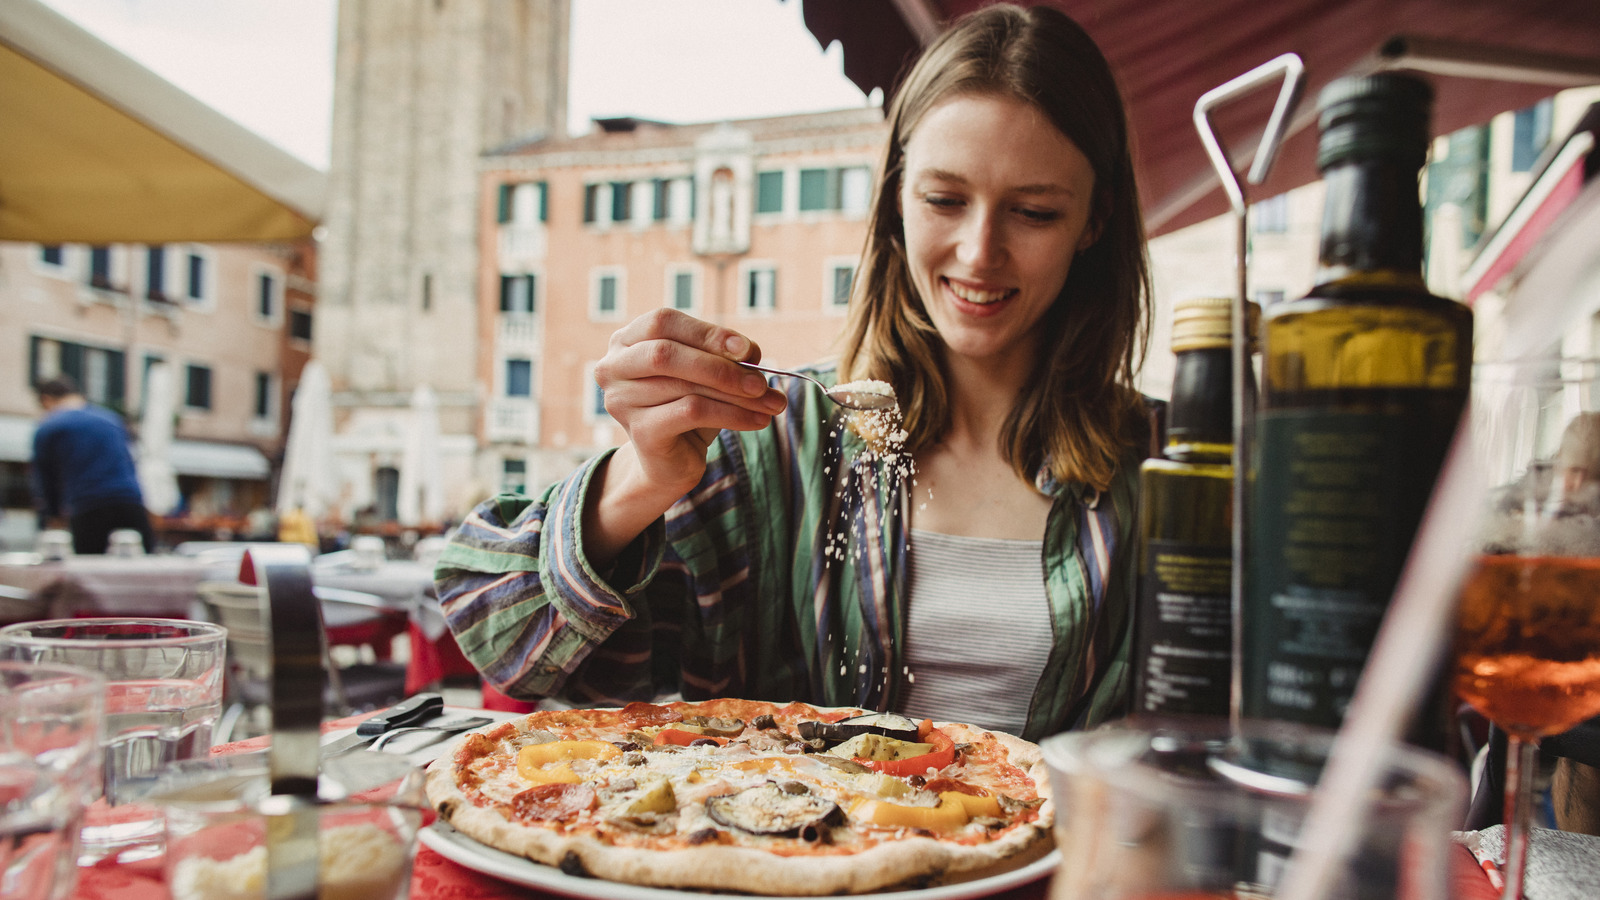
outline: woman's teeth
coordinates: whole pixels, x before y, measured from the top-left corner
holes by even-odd
[[[1008,297],[1014,292],[1013,290],[991,291],[984,291],[967,288],[951,282],[946,282],[955,295],[964,301],[978,305],[992,304]]]

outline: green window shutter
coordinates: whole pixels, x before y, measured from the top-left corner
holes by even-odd
[[[799,208],[802,212],[828,209],[831,169],[805,169],[800,171],[800,186]]]
[[[533,274],[528,274],[525,276],[526,282],[526,311],[530,313],[537,311],[537,277]]]
[[[500,275],[500,289],[499,293],[500,303],[499,307],[501,312],[507,312],[511,310],[511,296],[513,276],[505,275]]]
[[[631,219],[631,182],[613,182],[611,185],[612,189],[611,208],[611,222],[625,222]]]
[[[549,190],[547,181],[540,181],[537,186],[538,194],[538,218],[540,222],[548,222],[548,198]]]
[[[595,223],[598,211],[598,196],[600,184],[585,184],[583,211],[583,223]]]
[[[512,217],[512,197],[515,185],[503,183],[498,186],[497,222],[502,224],[510,222]]]
[[[692,308],[692,275],[688,272],[680,272],[675,274],[674,285],[674,309],[685,310]]]
[[[781,212],[783,197],[783,181],[784,173],[780,171],[760,172],[757,177],[757,213]]]

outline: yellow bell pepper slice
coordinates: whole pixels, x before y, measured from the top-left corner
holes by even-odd
[[[549,784],[578,784],[583,781],[571,768],[569,764],[564,762],[546,767],[524,765],[520,757],[517,766],[518,774],[526,781],[537,786]]]
[[[940,793],[941,802],[948,799],[953,800],[961,805],[970,818],[987,817],[1002,817],[1002,811],[998,799],[992,796],[983,796],[968,794],[957,791],[950,791]]]
[[[620,756],[621,752],[613,743],[597,740],[566,740],[530,745],[519,749],[516,765],[518,774],[527,780],[536,784],[563,783],[574,784],[582,781],[571,769],[570,762],[576,760],[608,760]]]
[[[914,807],[877,800],[865,800],[855,805],[851,811],[853,817],[876,826],[892,828],[918,828],[934,832],[954,830],[966,824],[970,817],[962,800],[952,799],[952,793],[941,794],[939,804],[935,807]]]

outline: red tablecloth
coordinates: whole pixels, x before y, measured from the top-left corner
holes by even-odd
[[[510,884],[455,864],[431,850],[418,845],[413,870],[410,900],[560,900],[561,895]],[[159,860],[128,866],[105,864],[80,870],[79,883],[71,900],[168,900]],[[1497,894],[1469,851],[1459,847],[1451,877],[1451,900],[1497,900]],[[1048,879],[1041,880],[992,895],[999,900],[1044,900],[1048,892]],[[267,743],[264,737],[216,747],[212,753],[222,754],[259,748]],[[325,723],[324,732],[351,727],[371,713]]]

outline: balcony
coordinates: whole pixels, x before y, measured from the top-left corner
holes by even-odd
[[[500,227],[498,237],[498,261],[500,271],[523,271],[540,268],[545,260],[547,249],[547,232],[543,223],[522,224],[508,223]]]
[[[501,350],[537,351],[540,347],[541,333],[539,318],[536,313],[519,313],[505,312],[500,314],[498,330],[498,339]]]
[[[533,445],[537,443],[539,423],[539,410],[537,401],[529,398],[502,398],[493,399],[489,405],[486,426],[486,439],[491,442]]]

